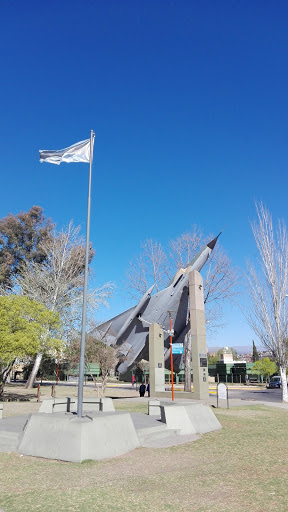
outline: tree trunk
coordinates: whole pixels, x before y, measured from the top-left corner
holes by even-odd
[[[89,373],[91,378],[92,378],[93,383],[95,386],[96,389],[97,387],[97,379],[95,379],[94,375],[90,372],[92,371],[88,371],[91,373]]]
[[[33,368],[25,386],[25,389],[30,389],[33,387],[41,362],[43,354],[39,352],[36,357]]]
[[[5,367],[3,368],[2,366],[0,373],[0,396],[3,394],[4,390],[5,383],[7,382],[7,378],[10,374],[12,368],[15,362],[15,360],[14,360]]]
[[[105,394],[106,387],[108,375],[108,371],[107,373],[106,371],[102,373],[102,392],[101,396],[103,397]]]
[[[187,392],[191,392],[191,359],[192,345],[192,341],[190,331],[186,337],[186,342],[184,348],[184,359],[183,357],[184,363],[184,370],[185,376],[184,391]]]
[[[284,402],[288,402],[287,382],[286,368],[287,367],[280,366],[280,371],[282,386],[282,401]]]

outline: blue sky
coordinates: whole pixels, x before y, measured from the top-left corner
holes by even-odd
[[[85,234],[88,173],[88,164],[39,164],[38,149],[59,149],[89,137],[90,129],[95,130],[91,227],[91,240],[96,251],[93,265],[98,285],[114,280],[118,287],[108,315],[115,315],[128,306],[123,284],[129,261],[139,252],[141,241],[152,237],[164,244],[196,224],[206,233],[217,233],[226,225],[221,242],[234,264],[244,271],[246,259],[257,256],[248,220],[255,218],[254,200],[263,200],[275,218],[282,216],[287,223],[287,115],[288,109],[287,24],[288,4],[281,0],[274,4],[267,1],[117,0],[26,2],[12,0],[1,3],[0,37],[1,49],[1,190],[0,217],[28,210],[35,204],[42,206],[47,217],[51,217],[59,229],[71,220],[81,225]],[[207,340],[209,345],[247,345],[254,338],[239,310],[227,308],[226,327],[215,337]]]

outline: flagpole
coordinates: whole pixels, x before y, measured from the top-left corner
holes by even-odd
[[[91,130],[90,139],[90,155],[89,178],[88,196],[87,217],[86,240],[85,265],[84,285],[83,296],[82,324],[79,369],[78,396],[77,416],[80,418],[82,417],[83,404],[83,388],[84,380],[85,358],[85,345],[86,323],[87,296],[88,280],[89,249],[90,218],[91,202],[91,189],[92,173],[93,151],[93,140],[95,136],[93,130]]]

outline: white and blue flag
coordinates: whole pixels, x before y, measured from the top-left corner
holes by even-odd
[[[90,139],[86,139],[88,140],[81,141],[69,147],[59,150],[40,150],[40,162],[46,162],[55,164],[59,165],[61,162],[65,162],[69,163],[74,162],[83,162],[90,163]]]

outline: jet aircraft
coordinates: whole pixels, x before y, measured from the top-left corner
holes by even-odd
[[[116,347],[120,363],[117,370],[121,375],[132,368],[134,364],[142,359],[149,360],[149,348],[148,337],[150,324],[157,323],[164,329],[165,368],[170,368],[170,313],[172,320],[173,343],[183,343],[186,335],[190,329],[190,322],[188,316],[189,274],[193,269],[200,272],[208,259],[216,244],[221,231],[218,236],[204,246],[191,262],[184,269],[180,269],[166,288],[152,296],[154,285],[147,290],[137,305],[95,328],[93,334],[101,338],[104,343]],[[182,367],[182,355],[173,355],[173,367],[176,372]]]

